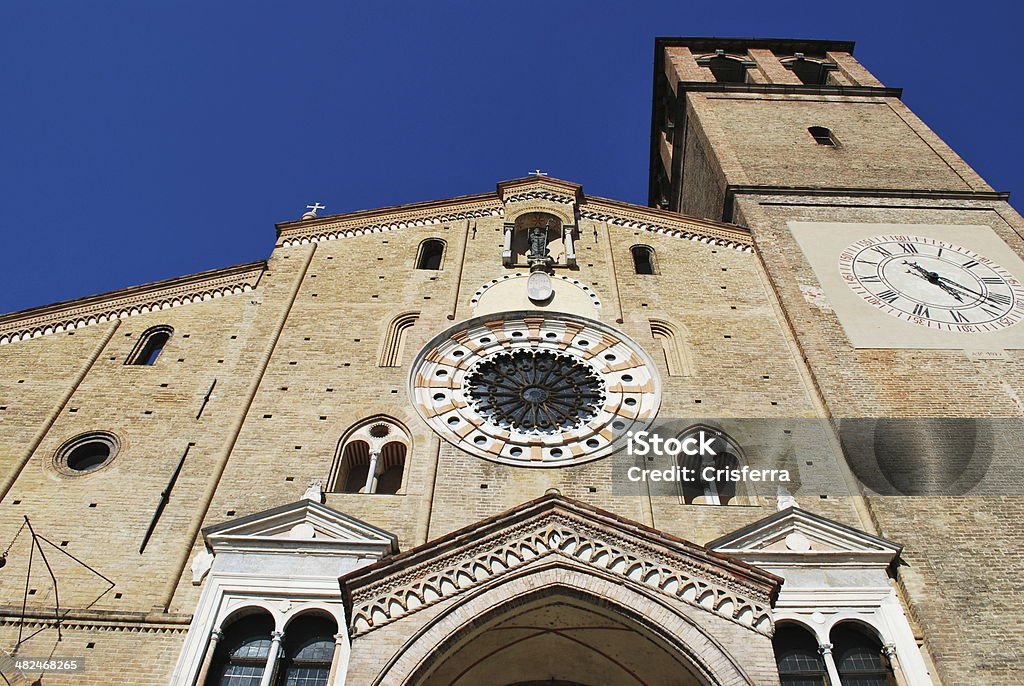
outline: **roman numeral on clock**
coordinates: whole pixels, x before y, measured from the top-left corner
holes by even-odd
[[[980,279],[984,283],[990,285],[997,285],[1003,283],[1002,279],[998,277],[984,277]]]
[[[865,276],[857,278],[863,283],[880,283],[882,279],[878,276]]]
[[[969,319],[964,316],[960,311],[956,310],[949,310],[954,322],[959,323],[969,323]]]
[[[921,304],[917,304],[914,308],[913,315],[928,318],[930,315],[928,308]]]
[[[900,248],[902,249],[905,254],[916,254],[919,252],[915,245],[911,243],[899,243]]]
[[[883,247],[879,246],[875,246],[870,249],[884,256],[890,256],[893,254]]]
[[[978,266],[979,262],[973,260],[961,265],[966,269],[970,269],[976,266]]]
[[[891,290],[887,290],[883,292],[876,295],[878,298],[890,304],[896,301],[901,295],[895,291]]]

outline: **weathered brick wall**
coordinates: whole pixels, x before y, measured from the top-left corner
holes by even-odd
[[[773,289],[777,292],[825,411],[836,417],[1019,417],[1023,358],[1020,351],[1008,351],[1004,360],[976,361],[958,350],[853,350],[835,314],[806,300],[799,286],[821,287],[785,223],[789,221],[989,225],[1017,254],[1024,254],[1021,218],[1005,202],[983,198],[968,200],[884,198],[885,190],[991,191],[991,187],[898,99],[880,94],[701,93],[686,94],[691,130],[700,132],[709,150],[694,157],[688,139],[679,206],[717,219],[720,208],[694,201],[706,192],[707,177],[721,176],[722,184],[875,189],[883,198],[740,196],[733,221],[751,228]],[[943,683],[1017,683],[1023,638],[1012,599],[1018,597],[1021,536],[1018,498],[888,498],[870,498],[871,513],[879,533],[906,546],[898,578]],[[847,53],[833,52],[827,58],[839,66],[828,79],[830,85],[880,87],[884,85]],[[1005,493],[1019,487],[1019,455],[995,451],[987,478]],[[697,73],[689,51],[671,47],[666,56],[676,75]],[[766,54],[753,53],[768,83],[791,83]],[[806,129],[815,125],[831,128],[841,144],[835,148],[815,144]],[[924,454],[922,473],[941,469]],[[817,512],[834,504],[823,500],[813,505]],[[712,170],[700,170],[703,159],[713,162]]]

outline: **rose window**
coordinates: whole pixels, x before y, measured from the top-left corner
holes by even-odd
[[[569,429],[596,415],[603,398],[603,382],[591,368],[566,356],[547,351],[518,350],[514,352],[498,355],[479,364],[466,379],[467,394],[480,414],[500,426],[511,426],[525,432]]]
[[[462,451],[493,461],[521,466],[546,467],[577,464],[608,455],[624,447],[628,432],[645,429],[654,421],[660,402],[660,381],[652,361],[642,348],[618,330],[597,321],[565,313],[529,311],[490,314],[463,322],[436,336],[418,353],[410,374],[410,397],[416,409],[435,433]]]

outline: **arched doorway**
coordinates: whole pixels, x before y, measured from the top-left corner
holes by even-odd
[[[626,686],[699,686],[709,683],[695,675],[686,657],[629,617],[565,592],[537,598],[525,604],[515,603],[461,640],[442,648],[435,662],[412,682],[418,686],[529,686],[537,684],[571,686],[604,686],[611,684]]]

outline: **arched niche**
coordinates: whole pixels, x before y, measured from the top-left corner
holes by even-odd
[[[545,245],[551,266],[570,267],[575,266],[576,261],[575,248],[575,221],[573,213],[561,207],[521,207],[515,212],[507,214],[504,229],[502,261],[505,267],[529,267],[528,255],[532,252],[531,236],[536,231],[543,231],[546,239]]]

